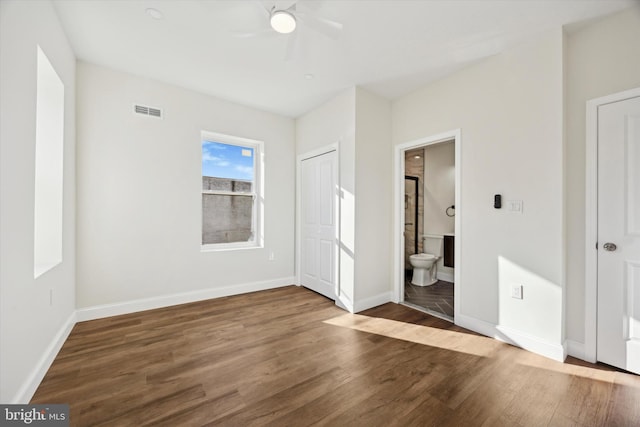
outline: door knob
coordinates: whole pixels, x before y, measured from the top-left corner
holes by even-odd
[[[603,245],[604,250],[609,251],[615,251],[617,248],[617,246],[613,243],[608,242]]]

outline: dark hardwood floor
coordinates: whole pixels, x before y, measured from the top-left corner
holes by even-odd
[[[460,328],[448,322],[398,304],[388,304],[354,315],[344,312],[328,300],[304,288],[290,287],[206,301],[80,323],[76,325],[37,391],[31,403],[70,403],[72,426],[141,426],[145,425],[188,426],[215,425],[243,426],[258,425],[291,426],[325,425],[354,426],[640,426],[640,377],[607,367],[569,359],[567,363],[559,363]]]

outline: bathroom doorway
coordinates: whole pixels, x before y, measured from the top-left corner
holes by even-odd
[[[398,302],[454,323],[456,313],[459,309],[459,275],[456,269],[459,265],[459,251],[460,233],[459,179],[460,139],[459,130],[433,138],[427,138],[398,146],[396,154],[398,203],[397,210],[398,233],[397,237],[396,288]]]

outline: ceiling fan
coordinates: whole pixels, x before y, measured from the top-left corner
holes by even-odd
[[[321,2],[308,0],[279,0],[275,2],[266,3],[260,0],[253,0],[253,2],[267,20],[269,27],[260,31],[247,33],[235,33],[240,37],[253,37],[263,35],[284,34],[289,37],[286,51],[285,60],[291,59],[293,55],[297,42],[297,38],[298,32],[301,27],[307,27],[325,36],[335,40],[340,37],[343,27],[341,23],[318,15],[313,8]],[[299,10],[298,6],[302,6],[302,10]]]

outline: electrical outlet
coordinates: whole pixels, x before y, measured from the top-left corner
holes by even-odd
[[[511,289],[511,297],[515,299],[523,299],[523,286],[521,285],[513,285]]]
[[[275,259],[275,254],[273,250],[272,249],[269,253],[269,261],[274,261]]]

